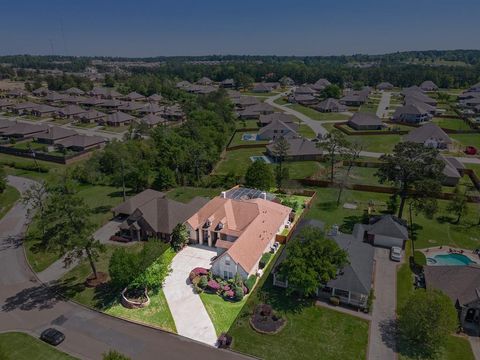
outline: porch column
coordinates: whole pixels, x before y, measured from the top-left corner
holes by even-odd
[[[203,231],[200,227],[197,231],[198,231],[198,241],[200,245],[203,245]]]
[[[212,236],[211,231],[210,233],[207,229],[208,242],[208,246],[210,247],[214,246],[212,244]]]

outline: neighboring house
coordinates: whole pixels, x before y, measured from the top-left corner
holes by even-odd
[[[237,273],[245,280],[251,275],[256,274],[259,268],[259,261],[263,254],[269,251],[276,239],[276,235],[282,232],[290,218],[292,209],[272,201],[261,198],[238,200],[228,198],[224,191],[221,196],[215,197],[188,219],[186,223],[191,243],[207,245],[216,248],[218,256],[212,262],[212,274],[226,279],[233,278]]]
[[[252,92],[259,93],[267,93],[272,91],[273,89],[269,84],[265,83],[258,83],[254,85],[252,89]]]
[[[253,96],[240,96],[232,99],[233,104],[239,109],[245,109],[248,107],[262,103],[261,102],[257,97]]]
[[[43,99],[51,103],[55,103],[62,102],[66,97],[66,95],[65,94],[61,94],[53,91],[50,91]]]
[[[90,107],[99,106],[105,102],[106,100],[100,98],[92,97],[88,97],[78,103],[81,105],[85,105],[83,106]]]
[[[445,164],[443,171],[444,178],[442,184],[446,186],[457,186],[460,180],[464,174],[465,166],[457,159],[453,157],[446,157],[440,154],[438,158],[444,162]]]
[[[426,106],[422,106],[421,103],[411,103],[400,107],[396,109],[392,116],[393,121],[401,122],[414,124],[418,124],[427,121],[429,121],[432,117],[431,113],[426,109]]]
[[[470,92],[474,92],[476,93],[480,92],[480,82],[477,83],[471,87],[470,87],[468,91]]]
[[[18,89],[12,89],[8,91],[7,91],[5,95],[6,97],[11,98],[24,98],[28,96],[28,92],[26,90]]]
[[[40,87],[32,91],[32,95],[39,97],[41,97],[45,96],[50,93],[50,90],[48,88],[44,87]]]
[[[75,87],[73,87],[64,91],[65,94],[72,96],[81,96],[85,94],[86,93],[82,90]]]
[[[423,266],[426,288],[440,290],[451,299],[458,312],[460,324],[467,333],[471,331],[477,337],[480,332],[480,292],[479,288],[480,280],[480,268],[478,265],[458,266],[446,266],[437,265],[433,266]]]
[[[245,109],[240,111],[238,114],[241,119],[259,119],[260,116],[263,115],[273,114],[275,110],[276,109],[272,106],[266,103],[260,102],[260,103],[246,107]]]
[[[84,123],[91,123],[98,122],[100,123],[104,121],[108,115],[102,112],[95,110],[92,109],[82,113],[74,116],[74,119],[78,120]]]
[[[165,193],[157,191],[151,189],[147,189],[129,198],[125,201],[112,209],[113,215],[120,218],[125,219],[131,215],[132,215],[135,210],[139,207],[152,200],[152,199],[161,198],[165,197]]]
[[[139,114],[159,114],[164,112],[165,111],[165,107],[163,106],[161,106],[156,103],[148,103],[146,106],[145,103],[142,107],[137,110]]]
[[[230,79],[225,79],[219,83],[222,88],[233,88],[235,87],[235,83],[234,79],[228,78]]]
[[[331,98],[327,98],[318,104],[312,107],[316,110],[322,112],[343,112],[348,111],[348,108],[344,105],[340,103],[337,99]]]
[[[284,160],[287,161],[320,161],[322,158],[323,151],[315,145],[316,143],[302,137],[297,138],[287,138],[286,140],[289,146],[287,153]],[[276,160],[275,143],[271,143],[266,146],[268,156]]]
[[[200,197],[196,197],[188,203],[184,203],[166,198],[165,194],[151,190],[147,190],[135,196],[139,198],[133,200],[129,199],[126,203],[121,204],[114,209],[115,214],[120,211],[126,212],[120,208],[127,208],[129,213],[128,217],[119,225],[119,229],[122,236],[134,241],[145,240],[156,238],[166,241],[170,241],[173,230],[178,224],[182,224],[202,207],[208,203],[209,199]],[[132,203],[142,203],[136,206]]]
[[[437,125],[433,123],[428,123],[412,130],[406,135],[403,138],[404,141],[407,141],[424,144],[425,146],[432,147],[439,149],[449,149],[452,143],[452,141],[446,133]]]
[[[136,112],[148,106],[157,105],[155,104],[151,104],[145,105],[147,104],[143,103],[135,101],[128,101],[130,102],[125,102],[120,105],[117,109],[120,111],[127,112],[129,113]]]
[[[163,99],[162,95],[158,94],[155,94],[157,93],[151,95],[146,99],[150,102],[161,102]]]
[[[101,148],[107,143],[107,139],[99,136],[90,136],[77,134],[71,137],[66,138],[55,142],[55,146],[61,149],[67,149],[78,152],[82,151],[86,151],[94,149]]]
[[[47,117],[52,116],[57,113],[60,109],[57,107],[55,107],[43,104],[42,105],[38,105],[34,107],[30,110],[30,112],[33,116],[42,117]]]
[[[102,108],[108,111],[112,111],[116,110],[126,102],[120,100],[114,99],[107,99],[98,104],[97,106]]]
[[[11,107],[11,111],[16,114],[21,115],[29,113],[31,109],[32,109],[39,105],[38,104],[31,102],[24,102],[16,104],[15,105]]]
[[[438,90],[438,86],[432,81],[429,80],[425,81],[419,86],[422,91],[428,92],[432,91],[436,91]]]
[[[69,104],[76,104],[76,105],[80,104],[86,100],[87,98],[83,96],[75,96],[67,95],[62,101],[62,103]]]
[[[160,116],[151,113],[141,118],[136,120],[138,122],[144,124],[150,128],[156,127],[158,125],[167,123],[167,120]]]
[[[347,125],[356,130],[380,130],[385,126],[379,117],[372,113],[364,113],[356,112],[352,117],[347,123]]]
[[[267,115],[260,115],[259,120],[259,122],[262,127],[267,125],[271,123],[273,121],[281,121],[287,124],[292,123],[298,122],[298,120],[295,116],[279,112],[274,112],[274,113]]]
[[[388,91],[393,89],[394,87],[394,85],[388,82],[381,82],[376,86],[377,90]]]
[[[325,284],[319,282],[316,294],[318,298],[328,300],[333,296],[338,298],[343,305],[352,306],[362,309],[366,309],[368,305],[368,300],[373,284],[374,264],[374,247],[363,241],[363,239],[353,235],[337,232],[328,236],[336,242],[338,246],[347,252],[349,261],[338,273],[336,277]],[[288,278],[281,277],[278,272],[279,267],[289,254],[285,250],[275,263],[273,273],[273,285],[286,288],[288,287]],[[304,227],[309,226],[315,227],[323,230],[323,224],[317,220],[303,220],[296,228],[291,241],[302,241],[298,234]]]
[[[57,113],[58,116],[64,118],[72,118],[77,117],[86,112],[86,110],[77,105],[68,105],[63,108],[59,109]]]
[[[131,92],[125,96],[125,99],[128,101],[142,101],[146,100],[145,96],[142,95],[136,92]]]
[[[181,81],[177,83],[176,84],[176,88],[183,89],[184,89],[192,85],[189,81]]]
[[[365,90],[357,91],[349,91],[345,96],[340,99],[340,103],[345,105],[348,106],[359,106],[363,104],[368,100],[368,95],[369,97],[370,90],[366,89]]]
[[[318,99],[315,96],[307,94],[300,94],[294,93],[296,94],[291,94],[288,98],[288,102],[293,103],[297,103],[303,105],[313,105],[318,103]]]
[[[303,85],[296,88],[295,87],[294,94],[297,95],[313,95],[317,92],[308,86]]]
[[[197,81],[196,84],[206,86],[212,85],[214,82],[210,78],[206,77],[203,77]]]
[[[274,140],[278,139],[282,137],[287,139],[297,137],[299,136],[297,132],[298,128],[298,124],[294,123],[285,123],[280,120],[274,120],[264,127],[260,129],[257,135],[257,140]]]
[[[16,103],[12,100],[7,98],[3,99],[0,99],[0,110],[10,110],[15,104]]]
[[[183,120],[186,116],[183,110],[179,104],[175,104],[173,105],[164,107],[163,112],[160,113],[161,116],[170,121],[174,121]]]
[[[48,128],[45,132],[38,133],[33,135],[33,138],[38,142],[52,145],[58,141],[77,135],[76,131],[64,128],[57,126],[53,126]]]
[[[40,133],[44,132],[48,129],[48,125],[44,124],[35,124],[15,122],[12,126],[1,130],[2,136],[14,138],[21,139],[31,138]]]
[[[389,248],[395,246],[403,248],[406,240],[408,239],[408,230],[406,222],[404,220],[392,215],[384,215],[373,217],[369,220],[369,224],[355,224],[352,234],[358,239],[360,239],[375,246]]]
[[[320,91],[326,88],[327,86],[331,85],[331,82],[329,80],[322,78],[318,80],[310,87],[313,89],[317,91]]]
[[[120,126],[129,125],[132,121],[136,119],[136,118],[128,114],[119,111],[116,112],[111,114],[106,117],[105,122],[108,126],[116,127]]]
[[[0,135],[2,134],[3,130],[4,130],[16,124],[16,122],[5,119],[0,118]]]
[[[110,88],[108,88],[94,87],[89,93],[90,96],[96,97],[104,99],[113,99],[122,97],[122,94],[121,94],[115,90]]]
[[[193,84],[189,86],[182,89],[190,93],[201,94],[208,94],[217,91],[217,89],[215,86],[209,85],[203,85]]]
[[[433,106],[421,101],[414,97],[409,97],[407,96],[404,100],[404,104],[406,105],[410,105],[410,104],[418,106],[424,110],[422,111],[427,111],[432,117],[438,113],[436,106]]]
[[[404,101],[405,104],[413,101],[425,103],[431,106],[436,107],[438,102],[427,95],[426,95],[422,93],[409,93],[409,94],[405,96]]]
[[[423,93],[423,90],[419,87],[415,85],[405,88],[404,87],[400,93],[402,96],[406,96],[413,93]]]

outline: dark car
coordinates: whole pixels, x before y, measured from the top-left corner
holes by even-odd
[[[65,335],[61,332],[60,331],[53,328],[48,328],[41,333],[40,338],[43,341],[51,345],[56,346],[63,342],[65,338]]]

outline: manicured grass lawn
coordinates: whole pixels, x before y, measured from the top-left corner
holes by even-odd
[[[354,166],[350,171],[348,180],[348,184],[354,184],[377,185],[382,186],[378,181],[378,179],[375,175],[377,168],[359,167]],[[335,174],[335,178],[339,180],[345,179],[347,167],[337,168]],[[322,179],[328,180],[330,176],[330,172],[328,171],[323,174]],[[323,164],[325,166],[329,166],[324,164]]]
[[[204,292],[199,295],[211,319],[216,331],[217,335],[219,335],[223,332],[227,332],[237,317],[247,300],[245,297],[242,301],[236,302],[231,302],[223,300],[224,299],[215,294],[209,294]]]
[[[479,176],[480,178],[480,164],[465,164],[466,168],[472,169],[476,172],[477,176]]]
[[[312,301],[298,300],[285,294],[284,289],[274,288],[272,284],[272,276],[269,276],[261,290],[265,295],[266,301],[272,305],[275,311],[287,320],[285,328],[275,335],[267,335],[258,333],[252,329],[249,323],[249,309],[253,309],[256,303],[251,297],[237,320],[228,333],[233,336],[233,349],[245,353],[265,359],[315,359],[320,357],[324,359],[365,359],[368,337],[368,322],[336,311],[314,306]]]
[[[301,124],[299,127],[297,132],[304,137],[310,139],[315,138],[316,136],[315,132],[311,129],[311,127],[305,124]]]
[[[288,104],[288,101],[283,97],[281,97],[273,101],[275,102],[275,103],[280,105],[284,105]]]
[[[226,152],[224,159],[219,162],[215,170],[215,174],[226,174],[231,172],[238,176],[244,176],[246,171],[248,167],[252,162],[250,159],[251,156],[259,156],[264,155],[265,149],[261,148],[253,148],[251,149],[242,149],[231,151]]]
[[[8,357],[7,359],[24,360],[74,360],[75,358],[67,354],[60,351],[38,339],[26,334],[17,332],[1,333],[0,336],[0,347],[2,350]]]
[[[289,107],[309,117],[314,120],[348,120],[350,117],[347,115],[339,113],[324,113],[320,112],[308,107],[298,104],[293,104]]]
[[[372,102],[368,102],[360,106],[359,111],[359,112],[368,113],[376,113],[378,108],[378,101],[374,101]]]
[[[254,119],[246,119],[244,120],[238,120],[236,123],[236,129],[253,128],[259,128],[258,123],[258,121]]]
[[[415,291],[413,281],[413,275],[409,264],[408,259],[411,254],[411,241],[408,241],[406,245],[405,254],[405,258],[407,261],[399,267],[397,274],[397,310],[404,306],[409,298]],[[470,344],[466,338],[451,335],[445,345],[445,351],[437,358],[440,360],[454,360],[458,359],[473,360],[474,356]],[[404,360],[413,360],[412,358],[401,353],[399,355],[399,359]]]
[[[289,179],[303,179],[309,177],[313,175],[323,167],[321,163],[314,161],[298,161],[296,162],[285,162],[283,166],[287,167],[289,170]]]
[[[401,136],[396,134],[391,134],[387,135],[356,135],[346,136],[347,140],[353,143],[358,143],[363,145],[363,150],[368,151],[382,153],[390,153],[393,149],[397,143],[401,142]]]
[[[193,199],[194,197],[199,196],[203,197],[212,198],[219,195],[224,189],[208,188],[183,187],[178,187],[169,191],[166,196],[171,199],[186,203]]]
[[[47,144],[43,144],[32,141],[24,141],[26,142],[21,142],[14,145],[13,147],[17,149],[21,149],[23,150],[30,149],[38,151],[45,151],[48,145]]]
[[[117,205],[123,201],[121,189],[108,186],[101,186],[83,185],[79,187],[78,195],[81,196],[92,210],[91,217],[96,227],[98,228],[108,221],[112,217],[111,208]],[[25,244],[26,248],[26,252],[28,260],[34,271],[39,272],[45,269],[60,257],[59,255],[50,251],[45,251],[39,247],[39,240],[33,237],[35,226],[35,222],[33,222],[30,227],[29,231],[30,237]]]
[[[68,297],[82,304],[104,312],[111,315],[121,317],[139,322],[146,323],[172,332],[176,332],[176,328],[162,289],[158,293],[154,294],[149,293],[151,300],[150,306],[142,309],[125,309],[119,302],[119,294],[111,289],[108,284],[95,288],[91,288],[85,287],[84,282],[87,277],[91,274],[91,269],[87,261],[83,262],[64,275],[61,279],[61,291]],[[98,271],[108,273],[108,269],[109,261],[116,247],[108,244],[106,253],[101,254],[100,259],[97,264]],[[142,247],[142,242],[125,248],[129,251],[136,252],[140,251]],[[169,247],[163,255],[168,261],[172,260],[175,254]]]
[[[478,134],[451,134],[450,137],[455,140],[459,142],[463,147],[468,146],[474,146],[478,149],[480,149],[480,133],[476,133]]]
[[[457,130],[470,130],[470,126],[466,124],[463,120],[454,118],[433,118],[432,121],[442,128],[446,129]]]
[[[20,194],[14,187],[7,185],[5,189],[1,194],[0,192],[0,219],[8,212],[15,203],[16,201],[20,199]]]
[[[86,123],[78,122],[73,125],[74,127],[85,128],[93,128],[99,126],[97,123]]]
[[[480,247],[480,234],[477,223],[479,218],[478,205],[469,203],[469,212],[459,224],[454,224],[454,218],[446,209],[449,202],[444,200],[438,200],[439,210],[431,220],[422,215],[414,215],[414,222],[416,237],[415,248],[424,248],[442,245],[468,249],[474,249]],[[352,230],[355,223],[361,222],[363,213],[367,208],[370,201],[375,201],[375,213],[386,213],[389,196],[385,194],[350,190],[343,191],[342,200],[337,208],[336,204],[338,189],[328,188],[315,188],[317,195],[316,199],[305,217],[318,219],[324,222],[328,230],[334,223],[340,226],[341,231],[348,233]],[[342,205],[346,202],[350,203],[357,202],[358,206],[356,210],[344,209]],[[406,220],[408,214],[406,209],[403,216]]]

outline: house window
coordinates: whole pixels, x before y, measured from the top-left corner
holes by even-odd
[[[230,265],[230,260],[225,260],[225,265],[228,266]]]
[[[228,273],[229,272],[225,271],[223,273],[224,277],[223,275],[224,278],[228,278]]]

